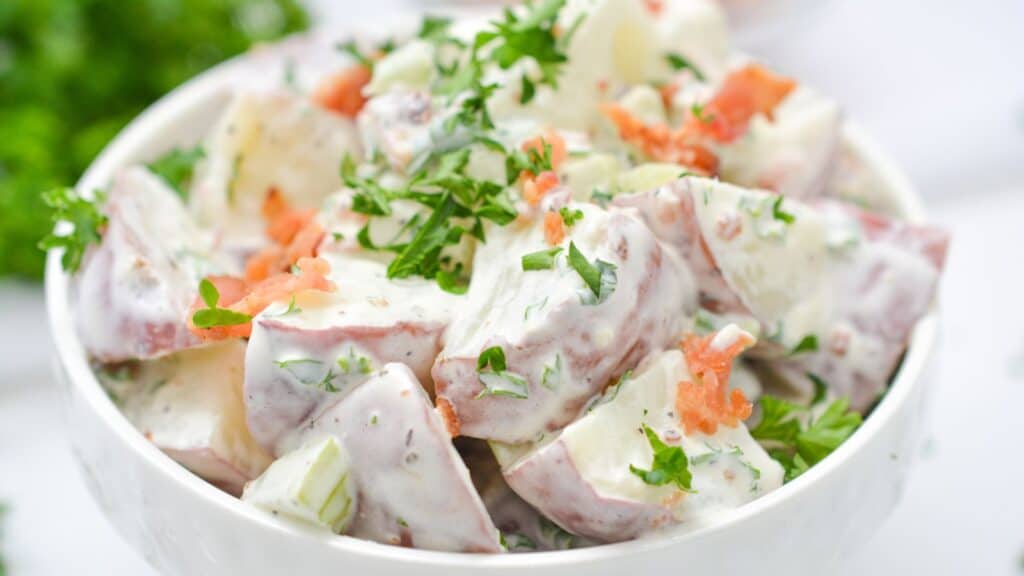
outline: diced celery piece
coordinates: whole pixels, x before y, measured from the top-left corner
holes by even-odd
[[[356,494],[351,479],[348,454],[339,440],[332,435],[305,445],[279,458],[258,478],[246,486],[242,499],[275,514],[325,527],[337,533],[342,533],[348,528],[356,508]]]

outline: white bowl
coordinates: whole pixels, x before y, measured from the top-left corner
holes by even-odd
[[[898,501],[910,461],[918,445],[926,367],[937,333],[934,313],[922,320],[915,330],[908,353],[886,396],[857,433],[833,454],[793,482],[737,510],[715,525],[687,532],[668,533],[636,541],[578,550],[517,555],[472,555],[413,550],[316,532],[285,523],[216,489],[171,460],[140,435],[112,403],[93,374],[73,327],[69,307],[69,276],[62,271],[57,254],[49,254],[46,287],[50,325],[55,343],[58,375],[65,387],[72,444],[91,491],[114,526],[154,566],[167,574],[198,575],[360,574],[457,576],[487,574],[549,575],[656,574],[668,569],[692,576],[735,574],[826,575],[870,538]],[[153,157],[170,146],[197,141],[229,100],[228,86],[237,81],[244,62],[236,60],[200,76],[151,107],[122,132],[95,161],[81,181],[80,189],[103,187],[119,167]],[[888,183],[907,218],[919,221],[924,217],[918,197],[904,176],[857,129],[847,130],[848,144]],[[257,54],[257,67],[269,73]]]

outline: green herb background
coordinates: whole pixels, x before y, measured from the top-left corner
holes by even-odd
[[[73,184],[94,157],[123,126],[156,99],[199,72],[246,49],[255,42],[271,40],[307,27],[308,17],[296,0],[0,0],[0,277],[18,276],[36,280],[42,276],[43,254],[36,245],[50,229],[49,212],[39,196],[44,190]]]

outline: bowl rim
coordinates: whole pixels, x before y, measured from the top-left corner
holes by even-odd
[[[765,511],[784,505],[832,474],[893,422],[921,382],[924,368],[936,342],[938,322],[934,307],[915,327],[903,361],[884,396],[860,428],[833,453],[799,477],[772,492],[731,511],[711,525],[683,531],[669,531],[635,540],[580,549],[519,554],[473,554],[411,549],[325,533],[277,519],[214,487],[167,456],[135,429],[107,395],[91,369],[70,314],[69,276],[61,267],[59,250],[51,250],[47,257],[45,283],[46,305],[56,356],[68,377],[69,386],[142,463],[177,483],[181,489],[221,513],[240,517],[262,530],[274,532],[281,538],[311,538],[340,553],[359,555],[398,564],[459,568],[498,568],[553,567],[625,557],[691,542],[735,527]],[[230,90],[246,62],[246,54],[203,72],[148,107],[115,137],[92,163],[76,186],[82,191],[106,185],[117,169],[126,165],[134,150],[155,140],[180,117]],[[844,123],[842,139],[888,185],[908,221],[920,223],[926,219],[921,199],[905,174],[881,151],[877,144],[856,125]]]

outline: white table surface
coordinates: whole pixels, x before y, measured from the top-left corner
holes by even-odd
[[[930,431],[901,503],[865,550],[851,555],[845,574],[1024,575],[1024,452],[1019,424],[1024,403],[1024,87],[1019,55],[1024,54],[1024,1],[999,1],[843,0],[824,7],[809,28],[790,34],[785,45],[758,48],[769,60],[840,97],[853,117],[863,122],[906,167],[928,197],[935,220],[953,231],[954,240],[942,289],[943,315],[940,367],[931,398]],[[0,499],[11,506],[2,545],[11,576],[89,574],[145,576],[154,572],[112,530],[89,497],[70,454],[49,369],[49,344],[42,298],[36,286],[0,282]],[[379,0],[370,7],[348,4],[342,17],[337,2],[318,0],[327,22],[344,23],[376,10],[413,6],[412,0]],[[932,89],[942,79],[943,90]]]

